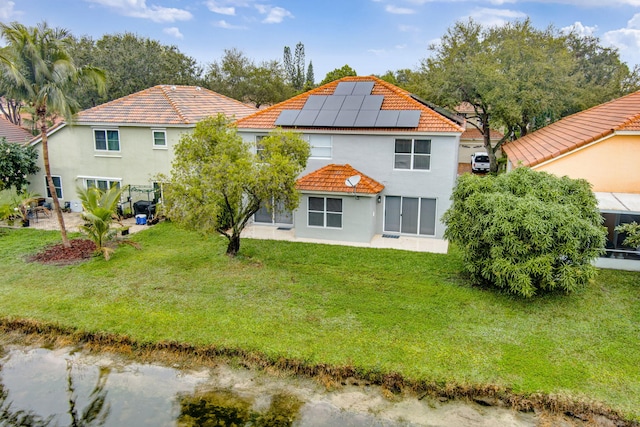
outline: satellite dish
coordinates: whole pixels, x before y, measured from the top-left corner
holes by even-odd
[[[349,187],[354,187],[360,182],[361,176],[359,175],[355,175],[350,177],[345,180],[345,185]]]

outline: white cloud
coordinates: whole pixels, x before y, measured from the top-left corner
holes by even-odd
[[[420,28],[415,26],[407,25],[406,25],[403,24],[398,26],[398,30],[401,32],[416,33],[422,32]]]
[[[234,6],[230,6],[224,5],[217,1],[210,0],[205,3],[207,7],[211,12],[219,14],[228,15],[232,16],[236,14],[236,10]]]
[[[640,13],[633,16],[628,22],[626,28],[606,32],[602,38],[603,43],[617,48],[620,54],[621,59],[631,65],[640,63]]]
[[[393,5],[388,5],[384,8],[388,13],[397,14],[414,14],[415,10],[407,8],[398,7]]]
[[[163,33],[169,35],[178,39],[183,39],[184,37],[183,35],[177,27],[168,27],[163,29]]]
[[[224,20],[219,20],[213,24],[214,26],[225,29],[238,30],[243,30],[247,28],[243,26],[232,25]]]
[[[387,53],[385,49],[369,49],[366,51],[372,53],[377,56],[382,56]]]
[[[167,8],[155,5],[147,6],[145,0],[85,0],[85,1],[98,4],[112,9],[124,16],[148,19],[155,22],[165,22],[186,21],[192,19],[193,15],[185,9]]]
[[[569,26],[561,28],[561,32],[566,34],[573,33],[579,36],[590,36],[594,34],[598,29],[597,25],[592,27],[583,25],[581,22],[577,21],[575,23]]]
[[[528,16],[525,13],[517,11],[505,9],[477,8],[470,12],[472,13],[468,16],[484,26],[490,27],[495,26],[501,26],[513,20],[524,19]]]
[[[18,11],[14,11],[15,2],[6,0],[0,0],[0,21],[10,21],[16,16],[20,14]]]
[[[265,19],[261,22],[269,24],[280,23],[286,18],[294,18],[293,14],[284,8],[261,5],[257,4],[259,5],[255,5],[256,9],[262,14],[267,15]]]

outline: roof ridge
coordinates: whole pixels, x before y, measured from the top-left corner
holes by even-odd
[[[188,119],[174,99],[170,96],[170,92],[176,89],[178,87],[175,85],[169,85],[169,90],[166,89],[167,85],[159,85],[161,91],[163,95],[167,100],[171,106],[183,122],[184,124],[189,123]]]

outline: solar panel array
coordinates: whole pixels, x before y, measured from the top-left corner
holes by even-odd
[[[409,128],[413,128],[418,126],[421,110],[380,110],[385,96],[371,94],[375,82],[339,82],[332,95],[310,95],[301,110],[283,110],[275,122],[275,126],[326,127],[352,127]]]

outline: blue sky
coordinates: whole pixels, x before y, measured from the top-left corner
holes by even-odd
[[[510,20],[530,18],[536,27],[543,28],[552,25],[559,29],[571,27],[582,33],[597,36],[604,45],[617,47],[623,60],[631,66],[640,63],[640,0],[0,0],[0,22],[18,21],[30,26],[46,20],[50,26],[67,28],[76,36],[89,35],[95,40],[106,34],[130,32],[178,47],[181,52],[194,58],[203,66],[221,58],[225,49],[237,48],[258,63],[263,60],[281,59],[284,46],[289,46],[293,50],[298,42],[304,43],[307,63],[313,61],[316,83],[323,79],[327,72],[348,64],[360,75],[381,74],[388,70],[417,67],[422,59],[429,55],[428,45],[435,42],[457,21],[472,18],[485,25],[498,25]]]

